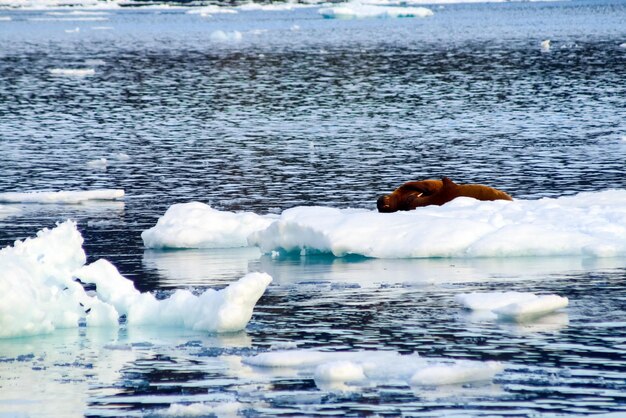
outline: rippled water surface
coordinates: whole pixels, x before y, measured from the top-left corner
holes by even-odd
[[[302,257],[270,258],[253,249],[163,252],[144,250],[140,236],[173,203],[199,200],[220,209],[276,212],[298,205],[373,208],[377,196],[408,180],[446,175],[458,181],[486,183],[528,200],[626,186],[626,47],[626,3],[619,1],[433,5],[434,16],[422,19],[324,20],[313,7],[280,12],[244,11],[205,18],[177,9],[122,9],[95,15],[56,15],[41,11],[2,10],[0,24],[0,191],[60,189],[124,188],[128,197],[122,202],[75,205],[14,205],[20,212],[0,219],[0,243],[4,246],[69,217],[78,220],[90,260],[107,257],[141,289],[167,294],[174,288],[222,287],[249,271],[268,271],[274,278],[245,333],[224,336],[146,329],[60,331],[50,336],[0,341],[0,416],[21,412],[34,415],[155,415],[173,403],[226,403],[243,415],[431,415],[451,414],[500,415],[626,413],[626,264],[623,259],[583,259],[381,260]],[[393,385],[343,392],[317,387],[311,376],[258,370],[242,365],[241,358],[265,351],[280,341],[323,350],[388,350],[439,358],[499,360],[506,368],[492,383],[434,388]],[[531,324],[513,325],[470,315],[453,302],[456,293],[497,290],[555,293],[571,298],[569,309]],[[52,69],[94,69],[92,76],[66,76],[50,73]],[[241,39],[218,39],[217,31],[241,32]],[[543,52],[539,43],[550,38],[552,49]],[[106,157],[106,168],[88,163]]]

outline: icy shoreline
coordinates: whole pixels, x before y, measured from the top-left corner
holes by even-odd
[[[626,190],[608,190],[594,193],[587,192],[567,197],[526,200],[483,202],[468,198],[459,198],[441,207],[435,206],[420,208],[413,211],[385,214],[363,209],[341,209],[325,207],[297,207],[285,210],[280,216],[270,215],[263,216],[248,212],[230,212],[218,211],[198,202],[172,206],[155,226],[141,234],[147,248],[224,248],[257,246],[265,253],[281,252],[326,253],[339,257],[352,254],[376,258],[507,257],[558,256],[612,257],[626,254]]]

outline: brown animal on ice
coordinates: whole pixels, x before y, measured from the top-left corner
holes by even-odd
[[[455,183],[447,177],[443,177],[442,181],[432,179],[428,180],[409,182],[404,184],[389,194],[381,196],[377,202],[377,207],[379,212],[395,212],[400,210],[405,211],[414,209],[418,207],[433,205],[442,205],[458,197],[469,197],[484,201],[503,200],[514,200],[507,193],[491,187],[479,184],[469,184],[463,185]]]

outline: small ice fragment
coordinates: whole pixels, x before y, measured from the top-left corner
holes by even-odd
[[[300,30],[300,26],[296,24],[292,25],[290,29],[293,31],[297,31]]]
[[[322,381],[327,381],[350,382],[361,381],[366,379],[364,372],[363,367],[350,361],[331,361],[317,366],[314,373],[315,380]]]
[[[551,46],[551,41],[548,39],[541,41],[541,48],[542,52],[547,52],[550,50]]]
[[[466,293],[455,295],[455,301],[468,309],[475,310],[492,310],[515,303],[523,301],[535,299],[536,295],[532,293],[520,292],[487,292],[483,293]]]
[[[215,42],[235,42],[239,41],[243,38],[242,33],[238,31],[226,32],[219,30],[211,32],[210,39]]]
[[[0,16],[0,21],[11,21],[12,19],[11,17],[7,16]]]
[[[114,154],[113,153],[113,158],[117,159],[119,161],[128,161],[132,158],[127,154],[122,152]]]
[[[91,68],[76,69],[58,68],[53,68],[48,70],[51,75],[59,76],[82,77],[93,75],[95,74],[95,70]]]
[[[618,46],[621,48],[626,48],[626,42],[622,43]]]
[[[76,33],[80,32],[80,28],[78,27],[77,27],[73,29],[69,29],[65,30],[65,33]]]
[[[0,202],[17,203],[62,203],[71,204],[78,203],[90,200],[116,200],[124,197],[124,190],[116,189],[97,189],[86,191],[63,191],[51,192],[45,191],[23,192],[12,192],[0,193]]]
[[[87,162],[87,166],[88,166],[95,169],[106,169],[108,165],[108,160],[105,158],[100,158],[95,160],[91,160]]]
[[[533,299],[510,304],[493,310],[498,316],[501,319],[520,321],[540,317],[559,309],[567,307],[569,303],[568,298],[555,295],[547,295],[543,296],[539,296]]]
[[[501,363],[492,361],[484,362],[466,361],[458,361],[453,364],[438,364],[427,366],[416,371],[410,379],[411,385],[438,385],[459,384],[477,381],[490,380],[498,373],[505,369]]]
[[[97,66],[104,65],[107,63],[103,60],[99,59],[87,59],[84,61],[85,65],[92,66]]]
[[[97,31],[104,30],[113,30],[113,27],[109,26],[95,26],[90,28],[93,30],[99,30]]]

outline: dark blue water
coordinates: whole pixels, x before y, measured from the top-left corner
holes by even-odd
[[[314,8],[277,12],[243,12],[203,18],[180,9],[127,9],[86,16],[48,14],[44,11],[2,10],[12,20],[0,22],[0,191],[59,189],[123,188],[128,195],[124,202],[75,206],[17,205],[21,214],[0,219],[0,243],[4,246],[69,217],[78,220],[90,260],[107,257],[142,290],[221,287],[249,271],[265,270],[275,277],[245,334],[223,337],[123,330],[117,335],[59,335],[0,343],[0,398],[0,410],[43,414],[41,405],[16,407],[46,394],[11,397],[8,387],[28,387],[29,380],[44,381],[55,399],[74,399],[60,415],[148,415],[175,402],[236,401],[244,415],[402,415],[457,413],[480,415],[584,414],[626,410],[624,260],[549,259],[461,261],[348,260],[310,257],[279,259],[263,257],[253,250],[160,252],[144,251],[140,236],[173,203],[199,200],[224,210],[276,212],[298,205],[374,208],[376,197],[405,181],[446,175],[457,181],[487,183],[520,198],[552,197],[626,186],[626,47],[626,3],[621,1],[433,5],[434,16],[422,19],[324,20]],[[342,395],[319,390],[310,378],[249,374],[234,365],[238,358],[265,350],[278,341],[296,342],[303,348],[390,350],[436,357],[500,360],[508,367],[491,385],[415,392],[407,387],[374,388]],[[452,301],[456,292],[512,290],[562,294],[572,300],[567,312],[533,328],[477,321],[463,314]],[[51,75],[53,68],[94,68],[95,74],[83,77]],[[241,33],[241,40],[215,40],[217,30]],[[110,160],[105,170],[87,165],[98,157]],[[542,52],[540,42],[550,38],[551,50]],[[106,348],[113,340],[125,349]]]

